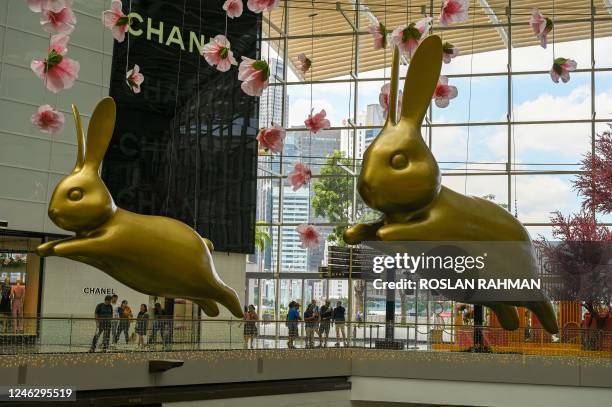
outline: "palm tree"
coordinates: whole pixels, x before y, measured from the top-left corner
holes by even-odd
[[[256,221],[255,240],[255,244],[259,252],[258,261],[259,259],[259,272],[263,271],[263,258],[264,252],[266,245],[272,244],[272,238],[268,230],[269,226],[266,226],[266,221]]]

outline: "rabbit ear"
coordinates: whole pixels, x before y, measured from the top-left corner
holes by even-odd
[[[394,46],[393,55],[390,85],[389,101],[388,105],[389,107],[387,119],[387,123],[395,125],[397,121],[397,104],[398,98],[399,62],[400,56],[398,48]]]
[[[113,134],[116,116],[116,106],[114,100],[110,97],[106,97],[99,102],[94,111],[89,123],[85,153],[85,166],[96,170],[99,170],[101,164]]]
[[[82,168],[84,164],[85,154],[85,137],[83,131],[80,114],[76,106],[77,105],[72,104],[72,110],[75,122],[76,129],[77,143],[77,156],[75,166],[73,171],[74,173],[79,172]]]
[[[420,126],[430,103],[438,81],[441,69],[443,53],[441,40],[438,36],[434,35],[428,37],[420,44],[410,62],[407,76],[405,81],[402,105],[402,120],[407,119],[415,123]]]

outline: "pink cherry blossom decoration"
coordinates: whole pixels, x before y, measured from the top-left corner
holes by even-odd
[[[232,65],[236,65],[237,63],[230,48],[231,45],[228,39],[223,35],[217,35],[207,44],[203,48],[202,54],[206,60],[211,66],[216,66],[217,71],[225,72],[229,70]]]
[[[401,54],[408,58],[412,57],[418,46],[429,34],[429,30],[432,24],[432,20],[431,16],[403,26],[397,27],[392,33],[391,37],[392,41],[398,48]]]
[[[78,77],[80,66],[79,62],[66,57],[69,36],[63,34],[59,34],[51,37],[51,44],[48,50],[48,56],[43,60],[33,60],[30,65],[32,70],[45,84],[47,89],[56,94],[63,89],[67,89],[73,86],[74,82]]]
[[[326,112],[323,108],[319,113],[313,115],[312,112],[304,122],[306,127],[312,132],[315,133],[323,129],[327,129],[331,126],[330,122],[326,117]]]
[[[458,94],[457,88],[454,86],[448,85],[448,78],[442,74],[439,78],[438,83],[434,92],[433,98],[437,107],[444,108],[448,106],[450,100],[455,98]]]
[[[260,13],[266,10],[270,12],[277,8],[279,4],[280,0],[248,0],[247,4],[247,8],[251,11],[255,13]]]
[[[368,31],[372,34],[374,41],[374,49],[377,50],[386,48],[387,44],[387,30],[385,25],[381,21],[377,24],[372,24],[368,27]]]
[[[58,12],[51,10],[43,10],[41,14],[40,22],[43,29],[45,31],[52,34],[71,34],[75,27],[76,19],[71,7],[65,7]]]
[[[289,182],[292,186],[294,191],[298,190],[304,185],[310,181],[312,173],[308,165],[304,164],[300,162],[297,162],[294,167],[293,171],[288,174],[288,178]]]
[[[283,149],[284,143],[284,139],[286,134],[284,129],[278,126],[267,128],[262,128],[258,133],[256,138],[259,143],[260,147],[266,151],[269,151],[273,153],[281,153]]]
[[[469,0],[443,0],[442,6],[439,18],[439,22],[441,26],[446,26],[452,23],[459,23],[466,22],[468,19]]]
[[[72,7],[72,0],[25,0],[30,10],[34,12],[41,12],[44,10],[50,10],[55,12],[59,12],[65,7]]]
[[[226,13],[227,17],[232,18],[237,18],[241,16],[243,12],[243,4],[242,0],[226,0],[222,7],[225,12],[226,10]]]
[[[242,56],[242,61],[239,66],[239,70],[238,79],[244,83],[241,84],[241,88],[247,95],[254,96],[261,96],[264,89],[268,87],[269,83],[270,70],[268,63],[264,60],[255,60]]]
[[[383,110],[385,114],[388,114],[389,109],[390,89],[390,82],[381,87],[381,90],[379,96],[379,103]],[[401,110],[402,106],[402,101],[403,93],[400,89],[398,97],[398,110]]]
[[[111,29],[114,38],[119,42],[123,42],[125,38],[125,35],[129,28],[130,18],[123,13],[122,8],[122,4],[121,0],[113,0],[111,4],[111,9],[103,12],[103,22],[105,27]]]
[[[296,230],[298,232],[300,240],[302,244],[302,248],[313,249],[317,248],[321,242],[321,234],[315,226],[311,225],[302,224],[297,227]]]
[[[63,130],[65,120],[63,113],[56,110],[51,106],[46,104],[39,107],[37,112],[31,116],[31,121],[35,126],[39,128],[41,132],[51,134],[55,134]]]
[[[303,53],[302,53],[298,55],[298,60],[300,61],[301,65],[300,69],[304,74],[308,72],[310,69],[312,65],[312,61]]]
[[[542,48],[547,48],[547,35],[552,31],[554,27],[554,23],[550,18],[544,17],[538,8],[533,8],[531,17],[530,18],[530,24],[535,35],[540,40],[540,44]]]
[[[140,73],[140,69],[139,65],[135,64],[132,70],[129,70],[126,74],[126,83],[134,93],[140,93],[141,89],[140,90],[140,86],[144,81],[144,74]]]
[[[455,58],[459,53],[459,48],[452,44],[448,42],[444,42],[443,47],[443,62],[447,64],[451,62],[451,59]]]
[[[574,71],[577,67],[576,61],[566,58],[556,58],[550,71],[550,75],[554,83],[558,83],[560,78],[563,83],[567,83],[570,79],[570,72]]]

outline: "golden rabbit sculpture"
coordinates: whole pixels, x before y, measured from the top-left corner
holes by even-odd
[[[76,163],[73,171],[59,182],[52,195],[48,211],[50,219],[61,228],[75,233],[74,237],[48,242],[37,247],[37,253],[41,256],[60,256],[91,265],[103,271],[127,286],[149,295],[190,299],[199,304],[207,315],[216,317],[219,313],[218,303],[224,305],[235,316],[241,318],[243,314],[239,298],[235,291],[224,283],[216,272],[211,254],[212,244],[184,223],[167,217],[141,215],[118,208],[100,176],[100,167],[114,130],[116,115],[116,106],[113,98],[107,97],[99,102],[90,120],[86,142],[81,123],[80,116],[76,106],[72,106],[76,127],[78,146]]]
[[[536,278],[536,265],[530,238],[522,224],[503,208],[485,199],[465,196],[441,185],[441,174],[435,158],[423,140],[420,129],[440,75],[442,59],[442,44],[439,36],[430,36],[422,42],[411,61],[405,82],[401,114],[397,121],[397,105],[399,66],[399,57],[396,49],[393,58],[389,112],[386,123],[378,136],[364,153],[362,167],[358,180],[358,191],[366,204],[384,214],[380,220],[372,223],[354,225],[345,232],[344,239],[348,244],[357,244],[364,241],[501,241],[526,242],[527,247],[518,263],[524,266],[515,268],[503,267],[502,260],[489,276],[493,278]],[[535,301],[511,302],[488,301],[480,304],[492,309],[505,329],[512,330],[520,326],[516,306],[524,306],[535,313],[545,329],[551,333],[559,332],[553,308],[545,295],[541,293]]]

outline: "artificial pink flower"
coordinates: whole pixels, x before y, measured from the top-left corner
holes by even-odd
[[[260,13],[266,10],[270,12],[277,8],[279,4],[280,0],[248,0],[247,4],[247,8],[251,11],[255,13]]]
[[[126,83],[131,89],[134,93],[140,93],[141,90],[140,87],[144,80],[144,75],[140,73],[140,69],[139,65],[135,64],[132,70],[129,70],[126,74]]]
[[[300,162],[297,162],[294,167],[293,171],[288,174],[288,179],[293,188],[293,192],[299,189],[304,185],[310,181],[312,173],[308,165],[304,164]]]
[[[43,10],[41,15],[40,22],[43,29],[45,31],[52,34],[71,34],[75,27],[76,19],[71,7],[65,7],[58,12],[51,10]]]
[[[39,128],[41,132],[50,134],[54,134],[59,132],[63,129],[64,125],[64,117],[63,113],[56,110],[51,106],[46,104],[39,107],[37,113],[31,116],[31,121],[35,126]]]
[[[31,11],[36,12],[41,12],[44,10],[50,10],[55,12],[59,12],[65,7],[71,7],[72,3],[72,0],[26,0],[26,2]]]
[[[530,18],[530,24],[535,35],[540,40],[540,44],[542,48],[546,48],[547,44],[547,37],[548,33],[552,31],[554,27],[554,23],[550,18],[544,17],[538,8],[533,8],[532,12],[532,16]]]
[[[284,143],[284,139],[286,135],[285,131],[283,128],[276,126],[268,128],[262,128],[258,133],[256,138],[260,145],[260,147],[266,151],[270,151],[273,153],[281,153],[283,149]]]
[[[569,72],[574,71],[577,67],[577,62],[571,59],[561,58],[556,58],[550,71],[550,75],[554,83],[558,83],[561,77],[562,82],[566,83],[570,80],[570,76]]]
[[[51,44],[48,50],[48,56],[43,60],[33,60],[31,63],[31,68],[36,75],[44,82],[48,90],[55,93],[73,86],[75,80],[77,79],[80,66],[79,62],[66,57],[69,36],[62,34],[58,34],[51,37]]]
[[[451,23],[461,23],[467,21],[469,16],[468,15],[469,4],[468,0],[444,0],[442,4],[439,20],[440,26],[446,26]]]
[[[388,114],[389,107],[390,89],[390,82],[381,87],[381,90],[379,96],[379,103],[385,113],[385,115]],[[398,110],[401,110],[402,106],[402,101],[403,93],[400,89],[398,97]]]
[[[312,112],[304,122],[306,127],[312,132],[315,133],[323,129],[326,129],[330,127],[330,121],[326,117],[326,112],[323,108],[319,113],[313,115]]]
[[[242,0],[226,0],[222,7],[226,12],[227,17],[232,18],[232,19],[236,17],[237,18],[241,16],[243,12],[243,4]]]
[[[437,107],[444,108],[448,106],[450,99],[454,99],[458,94],[457,88],[454,86],[448,85],[448,78],[442,74],[439,78],[436,88],[434,92],[433,98]]]
[[[404,26],[397,27],[392,33],[391,37],[392,41],[398,48],[401,54],[408,58],[412,57],[418,46],[428,35],[432,23],[432,19],[430,16]]]
[[[307,73],[310,69],[312,65],[312,61],[303,53],[302,53],[298,55],[298,60],[300,61],[301,65],[300,69],[304,74]]]
[[[321,235],[315,226],[311,225],[302,224],[297,227],[296,230],[298,232],[300,240],[302,244],[301,246],[302,248],[315,249],[320,245],[321,241]]]
[[[372,24],[368,27],[368,31],[372,34],[374,41],[374,49],[377,50],[386,48],[387,44],[387,31],[385,26],[381,21],[377,24]]]
[[[247,95],[254,96],[261,96],[264,89],[268,87],[269,83],[270,70],[268,63],[264,60],[255,60],[242,56],[242,61],[239,66],[239,70],[238,79],[244,83],[241,84],[241,88]]]
[[[121,0],[113,0],[111,4],[111,9],[103,12],[103,20],[104,26],[111,29],[114,38],[119,42],[123,42],[125,38],[125,35],[129,28],[130,18],[123,13],[122,8],[122,4]]]
[[[452,44],[448,42],[444,42],[443,47],[443,59],[444,63],[450,63],[452,59],[459,55],[459,48]]]
[[[211,66],[216,66],[217,71],[225,72],[229,70],[232,65],[236,65],[237,63],[230,48],[231,46],[229,40],[223,35],[217,35],[207,44],[203,47],[202,55]]]

